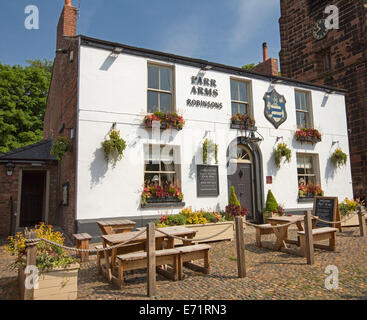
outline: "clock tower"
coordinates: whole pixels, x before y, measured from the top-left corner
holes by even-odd
[[[355,197],[361,197],[367,199],[367,0],[333,0],[332,2],[323,0],[280,0],[281,10],[281,16],[279,20],[281,40],[280,65],[282,76],[340,88],[347,90],[346,101],[349,133],[350,155],[352,167],[353,187]],[[324,11],[330,5],[336,6],[338,14],[339,29],[328,29],[326,22],[330,14]]]

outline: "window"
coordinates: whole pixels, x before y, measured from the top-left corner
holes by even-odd
[[[179,175],[179,167],[178,162],[176,158],[178,153],[177,147],[161,145],[144,145],[144,187],[152,186],[154,183],[158,183],[160,187],[173,186],[180,186]]]
[[[296,91],[295,92],[296,107],[297,127],[300,128],[310,128],[312,127],[311,118],[311,105],[310,92]]]
[[[232,115],[239,114],[237,113],[244,114],[249,114],[249,107],[248,90],[248,86],[247,82],[242,81],[238,81],[231,79],[230,85],[231,87],[231,101]]]
[[[323,63],[323,70],[324,72],[331,71],[332,67],[332,61],[331,54],[329,53],[325,53],[325,55],[324,53],[322,57]]]
[[[315,185],[319,183],[319,178],[317,172],[317,158],[315,155],[303,154],[297,154],[297,164],[298,184],[299,186],[304,185],[302,186],[311,185]]]
[[[148,65],[148,112],[151,113],[158,111],[166,113],[173,112],[172,84],[172,68],[155,65]]]

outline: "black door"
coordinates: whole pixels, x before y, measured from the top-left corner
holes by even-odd
[[[248,218],[252,219],[254,218],[253,213],[253,206],[252,173],[251,163],[237,163],[237,168],[236,172],[232,175],[228,175],[229,183],[229,190],[234,185],[236,195],[242,207],[243,207],[249,210]]]
[[[33,226],[37,224],[43,220],[44,202],[45,185],[46,177],[46,171],[23,171],[22,180],[21,202],[20,219],[20,227],[28,227]]]

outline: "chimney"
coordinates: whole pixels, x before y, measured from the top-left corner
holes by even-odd
[[[72,0],[65,0],[65,4],[58,23],[57,32],[57,45],[56,49],[62,49],[62,41],[64,37],[71,37],[76,36],[77,13],[77,11],[76,7],[72,6]]]
[[[263,61],[264,63],[267,59],[268,61],[268,51],[267,44],[265,41],[263,44]]]
[[[261,74],[272,76],[278,76],[279,74],[278,60],[274,58],[268,58],[268,47],[266,42],[264,42],[262,46],[263,50],[263,61],[253,68],[250,70]]]

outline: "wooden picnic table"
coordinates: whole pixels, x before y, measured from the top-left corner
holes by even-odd
[[[123,254],[146,250],[146,232],[145,232],[124,246],[104,252],[105,262],[109,280],[111,280],[113,273],[114,275],[116,256],[118,254]],[[197,230],[179,226],[175,227],[159,228],[161,230],[170,235],[186,238],[188,240],[183,242],[184,245],[190,245],[197,232]],[[126,241],[137,235],[141,231],[132,231],[134,232],[105,235],[102,236],[103,247],[114,246]],[[162,233],[155,230],[156,250],[174,248],[174,238],[168,237]],[[111,256],[111,263],[108,261]]]
[[[134,227],[136,223],[136,222],[129,220],[124,220],[119,219],[115,220],[103,220],[97,221],[97,223],[103,235],[108,235],[118,233],[123,233],[130,232]]]
[[[274,228],[274,232],[277,238],[276,242],[273,247],[274,250],[280,250],[284,248],[288,249],[285,243],[295,244],[299,246],[299,238],[297,241],[295,240],[288,239],[288,230],[289,226],[285,226],[284,228]],[[293,222],[296,224],[298,231],[304,231],[302,224],[304,220],[304,215],[297,215],[293,216],[289,216],[273,217],[267,219],[269,223],[274,226],[283,225]],[[316,228],[317,218],[318,217],[312,216],[312,228]]]

